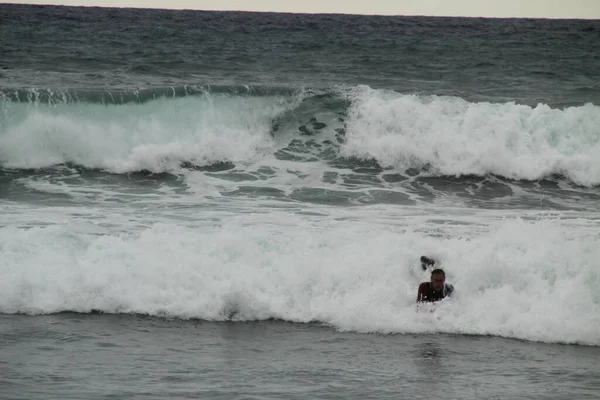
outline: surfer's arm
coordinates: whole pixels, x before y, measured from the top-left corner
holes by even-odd
[[[446,283],[444,285],[444,297],[451,297],[452,294],[454,290],[454,286],[452,284]]]
[[[417,302],[417,303],[425,301],[424,300],[426,283],[421,283],[418,289]]]

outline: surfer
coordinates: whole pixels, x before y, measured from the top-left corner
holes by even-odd
[[[453,285],[445,282],[445,274],[444,270],[440,268],[432,269],[430,282],[424,282],[420,284],[418,291],[417,302],[434,302],[450,296],[454,289]],[[433,268],[435,264],[434,260],[425,256],[421,256],[421,265],[424,271],[429,268]]]

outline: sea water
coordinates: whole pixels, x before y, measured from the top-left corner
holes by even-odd
[[[347,16],[118,9],[1,5],[0,10],[0,288],[0,398],[412,398],[597,398],[600,394],[600,212],[600,79],[600,24],[596,21]],[[418,265],[421,254],[433,257],[456,289],[452,298],[420,309],[415,305],[418,284],[430,278]]]

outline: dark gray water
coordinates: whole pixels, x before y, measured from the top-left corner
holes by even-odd
[[[438,398],[451,399],[596,399],[600,390],[600,372],[597,367],[600,349],[593,347],[549,345],[487,337],[466,337],[455,335],[368,335],[338,332],[328,327],[311,324],[302,325],[282,322],[214,323],[126,316],[60,314],[40,317],[4,316],[0,317],[1,370],[2,399],[99,399],[164,398],[179,399],[200,398],[223,399],[398,399]]]
[[[489,100],[522,102],[533,105],[541,102],[555,106],[599,103],[600,25],[599,21],[508,19],[444,18],[281,14],[55,7],[4,5],[0,8],[1,65],[4,87],[16,88],[33,87],[57,90],[74,89],[90,92],[101,90],[153,89],[186,85],[242,85],[291,88],[306,87],[321,88],[336,84],[363,85],[405,93],[452,95],[471,101]]]

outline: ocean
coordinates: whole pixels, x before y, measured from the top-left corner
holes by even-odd
[[[600,399],[600,21],[320,15],[62,7],[0,4],[0,399],[424,399]],[[416,304],[417,287],[430,276],[418,264],[421,254],[434,258],[455,288],[452,298],[420,308]]]

